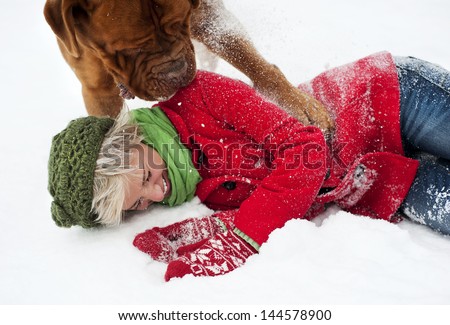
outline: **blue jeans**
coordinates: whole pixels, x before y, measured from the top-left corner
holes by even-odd
[[[420,165],[415,180],[401,207],[400,211],[413,220],[426,225],[444,234],[450,235],[450,72],[430,63],[411,57],[406,58],[395,58],[400,84],[400,122],[402,139],[406,156],[420,160]]]

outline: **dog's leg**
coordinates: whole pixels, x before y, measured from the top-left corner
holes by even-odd
[[[82,85],[82,93],[86,108],[89,115],[116,117],[119,113],[123,106],[123,100],[119,95],[119,90],[112,76],[104,69],[103,64],[99,59],[85,52],[81,58],[76,58],[68,54],[64,46],[60,44],[61,51],[65,59],[75,73]]]
[[[223,5],[222,0],[203,0],[202,5],[193,13],[191,29],[193,37],[207,46],[209,50],[221,57],[249,77],[258,91],[275,102],[306,125],[313,124],[328,132],[333,129],[333,122],[327,110],[321,103],[292,85],[275,65],[270,64],[260,55],[242,30],[237,20]]]

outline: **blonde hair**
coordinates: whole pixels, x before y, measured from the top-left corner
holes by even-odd
[[[142,137],[139,132],[138,125],[131,122],[130,112],[125,106],[116,119],[114,124],[105,136],[101,146],[100,152],[97,161],[94,176],[92,211],[99,216],[95,221],[107,226],[116,226],[120,224],[123,218],[123,203],[126,195],[127,183],[129,179],[129,174],[137,168],[130,165],[130,149],[140,144]]]

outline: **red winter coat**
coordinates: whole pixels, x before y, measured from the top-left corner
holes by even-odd
[[[235,226],[259,244],[265,242],[271,232],[293,218],[311,218],[321,211],[326,203],[333,202],[354,213],[390,220],[403,200],[414,178],[418,163],[402,156],[399,121],[399,88],[396,69],[389,53],[381,53],[358,61],[352,64],[323,73],[301,88],[310,93],[325,104],[336,118],[336,133],[332,143],[328,147],[320,130],[311,126],[306,127],[279,108],[261,98],[253,89],[241,82],[207,72],[199,72],[195,80],[169,100],[159,104],[179,133],[181,141],[193,152],[193,161],[203,179],[198,185],[196,194],[210,208],[218,210],[235,209]],[[321,189],[327,190],[327,194],[318,194]]]

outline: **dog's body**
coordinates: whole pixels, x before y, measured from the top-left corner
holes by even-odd
[[[324,107],[318,102],[291,85],[277,67],[264,60],[249,41],[234,28],[236,20],[224,7],[221,0],[118,0],[47,0],[44,11],[47,21],[57,36],[59,46],[64,57],[75,73],[82,84],[82,91],[87,110],[90,115],[115,117],[123,106],[123,97],[130,98],[133,94],[145,100],[160,100],[171,96],[180,88],[190,83],[194,77],[196,69],[194,49],[191,41],[191,37],[206,45],[209,50],[226,60],[248,76],[260,92],[290,112],[305,124],[313,123],[325,130],[332,129],[332,122]]]

